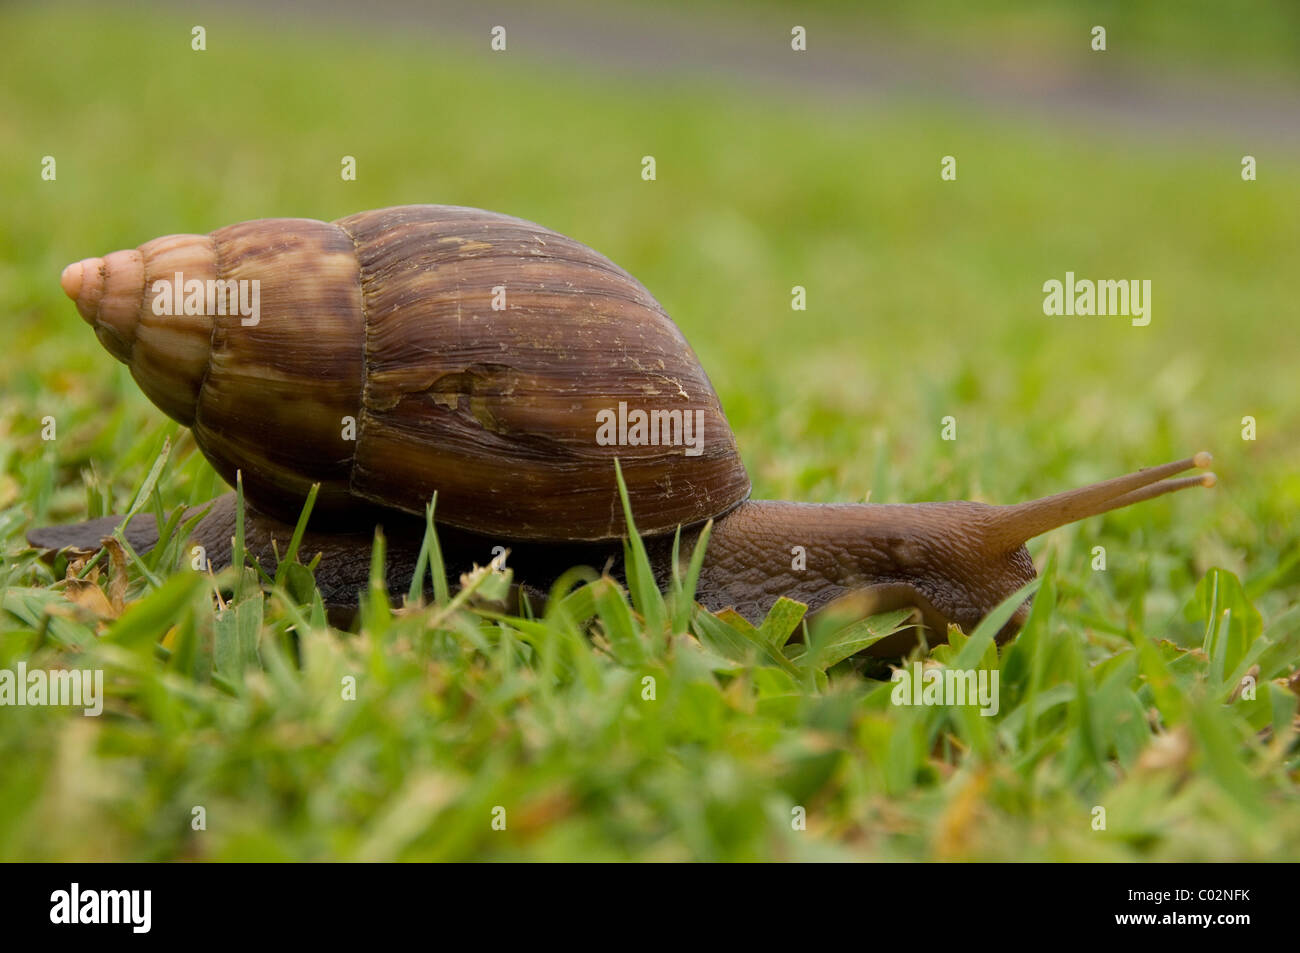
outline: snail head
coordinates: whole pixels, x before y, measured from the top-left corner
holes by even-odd
[[[920,593],[931,603],[938,621],[956,623],[969,633],[990,610],[1035,578],[1036,571],[1024,543],[1030,539],[1064,525],[1190,487],[1213,487],[1218,480],[1211,471],[1179,478],[1175,475],[1192,468],[1207,470],[1213,460],[1208,452],[1201,452],[1191,457],[1021,504],[991,505],[964,501],[914,504],[907,536],[901,541],[908,571]],[[1020,630],[1028,616],[1029,604],[1026,600],[997,638],[1002,642]]]

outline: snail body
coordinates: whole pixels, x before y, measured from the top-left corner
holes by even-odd
[[[1062,524],[1192,485],[1213,485],[1213,473],[1170,479],[1186,469],[1209,467],[1208,453],[1025,504],[1000,507],[962,501],[908,504],[806,504],[748,500],[750,485],[719,400],[683,335],[635,278],[584,245],[530,222],[478,210],[439,206],[408,206],[357,214],[333,223],[291,218],[248,222],[205,235],[170,236],[67,267],[61,283],[106,348],[124,363],[153,403],[192,430],[198,446],[228,483],[240,471],[248,505],[246,537],[250,554],[273,565],[312,484],[322,486],[303,551],[323,553],[316,581],[330,606],[353,606],[368,577],[373,526],[382,522],[389,540],[389,582],[406,587],[418,553],[425,505],[434,494],[449,572],[488,561],[493,545],[507,545],[516,577],[537,594],[571,565],[617,563],[626,527],[612,463],[618,458],[634,516],[662,586],[670,579],[673,532],[682,527],[682,552],[689,553],[705,520],[714,520],[696,597],[709,609],[733,608],[755,623],[782,594],[805,601],[814,610],[854,593],[866,612],[908,607],[942,639],[948,623],[969,629],[1036,575],[1025,540]],[[217,568],[228,561],[234,522],[233,494],[214,500],[193,534]],[[33,531],[28,538],[42,548],[97,545],[95,522]],[[150,545],[148,519],[130,527],[141,547]],[[214,312],[208,305],[213,286],[232,306]],[[1014,635],[1028,612],[1023,605],[1001,635]],[[791,558],[792,547],[803,547],[803,565]]]

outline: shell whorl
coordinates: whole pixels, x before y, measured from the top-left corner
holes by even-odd
[[[200,235],[170,236],[67,267],[62,285],[108,350],[125,363],[146,394],[170,416],[193,428],[196,443],[228,482],[241,469],[247,496],[261,509],[292,522],[312,482],[322,483],[317,511],[338,513],[365,502],[419,514],[436,490],[440,520],[478,532],[516,539],[590,540],[615,538],[626,530],[612,468],[619,457],[641,531],[664,532],[723,513],[748,495],[749,483],[713,387],[677,327],[640,283],[607,259],[572,239],[524,220],[474,209],[440,206],[407,206],[356,214],[329,224],[305,219],[259,219]],[[596,440],[597,414],[619,406],[698,414],[704,425],[701,453],[685,457],[682,445],[602,445]],[[255,324],[236,313],[157,314],[154,289],[175,283],[178,272],[184,281],[257,281],[261,309]]]

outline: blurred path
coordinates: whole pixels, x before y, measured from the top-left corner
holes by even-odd
[[[220,7],[243,7],[278,23],[304,17],[351,22],[429,39],[431,46],[450,41],[478,44],[487,56],[490,27],[500,23],[507,28],[509,53],[591,67],[612,74],[651,74],[726,79],[763,95],[779,87],[790,95],[851,100],[938,102],[954,107],[1096,125],[1099,134],[1145,132],[1235,139],[1242,150],[1262,140],[1300,142],[1300,85],[1254,85],[1193,74],[1125,70],[1110,53],[1087,53],[1068,63],[1056,63],[1031,49],[993,50],[981,55],[890,43],[886,38],[837,29],[833,13],[759,8],[741,17],[707,6],[698,13],[679,7],[663,9],[652,0],[601,3],[445,0],[324,0],[308,3],[285,0],[235,0]],[[808,52],[790,51],[790,28],[796,22],[808,28]],[[1079,43],[1086,50],[1087,32],[1081,28]],[[1110,36],[1112,50],[1123,37]],[[190,4],[196,14],[206,5]]]

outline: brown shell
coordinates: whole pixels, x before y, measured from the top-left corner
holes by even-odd
[[[656,301],[633,277],[588,247],[533,223],[476,209],[425,205],[364,212],[330,224],[304,219],[266,219],[230,226],[208,235],[177,235],[68,267],[63,284],[107,348],[129,366],[139,385],[162,410],[193,429],[198,446],[228,482],[239,469],[251,504],[293,521],[312,483],[321,482],[318,510],[341,512],[362,500],[420,515],[436,490],[438,520],[495,537],[565,541],[614,539],[626,532],[612,461],[619,458],[639,530],[651,535],[722,514],[749,495],[749,482],[715,392],[684,337]],[[249,326],[236,314],[215,314],[209,299],[191,315],[157,314],[154,303],[179,272],[183,280],[257,280],[261,318]],[[702,423],[684,434],[682,422]]]

